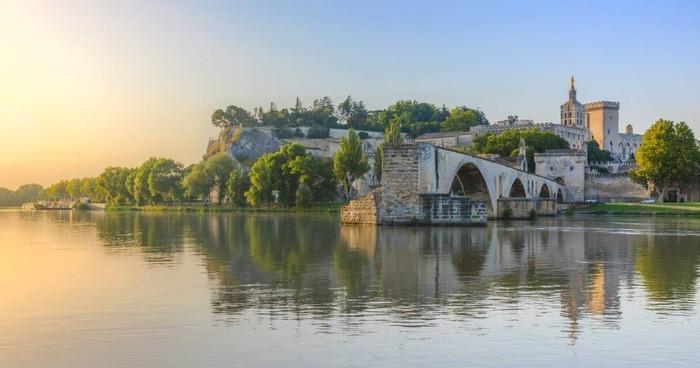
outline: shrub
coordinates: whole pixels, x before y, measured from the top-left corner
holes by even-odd
[[[300,128],[296,128],[294,132],[294,136],[297,137],[302,138],[304,137],[304,133],[302,132]]]
[[[531,220],[535,220],[538,216],[537,211],[535,209],[531,209],[529,213],[529,219]]]
[[[361,131],[358,134],[359,139],[364,140],[370,138],[369,134],[367,132]]]
[[[292,130],[285,128],[276,128],[273,130],[273,134],[277,137],[281,139],[286,139],[294,137],[294,133]]]
[[[565,211],[566,215],[569,215],[570,216],[574,214],[574,210],[573,207],[568,207]]]
[[[505,208],[502,215],[502,218],[507,220],[512,218],[513,214],[513,210],[510,208]]]
[[[306,134],[307,138],[328,138],[330,133],[330,129],[329,128],[317,125],[313,125],[315,126],[310,127]]]

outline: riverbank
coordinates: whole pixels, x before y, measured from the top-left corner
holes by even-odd
[[[642,216],[696,216],[700,217],[700,203],[695,202],[693,203],[664,203],[652,204],[630,203],[604,203],[594,204],[574,210],[575,214],[602,214]]]
[[[169,205],[152,205],[140,206],[128,205],[124,206],[110,205],[106,206],[105,210],[110,212],[127,211],[156,212],[199,212],[204,213],[208,212],[223,213],[229,212],[236,213],[244,212],[257,213],[266,213],[270,212],[275,213],[338,213],[343,203],[325,203],[321,204],[317,204],[311,207],[250,207],[236,207],[228,205],[214,205],[204,206],[201,204],[189,204],[181,205],[177,204]]]

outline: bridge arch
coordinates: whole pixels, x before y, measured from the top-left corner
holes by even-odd
[[[510,189],[509,194],[509,198],[525,198],[527,197],[526,192],[521,180],[517,177],[513,182]]]
[[[543,183],[539,192],[539,197],[542,198],[551,198],[551,196],[549,188],[545,182],[544,185]]]
[[[475,201],[483,201],[487,203],[489,214],[492,214],[494,209],[491,197],[492,196],[485,177],[475,163],[467,162],[462,165],[457,171],[454,176],[450,188],[449,193],[455,195],[466,196]]]
[[[563,203],[564,201],[564,199],[563,194],[561,189],[562,188],[558,189],[556,198],[558,203]]]

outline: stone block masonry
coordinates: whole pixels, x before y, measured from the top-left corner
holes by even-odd
[[[419,182],[418,147],[413,144],[386,144],[384,148],[384,156],[382,170],[382,183],[383,191],[380,212],[381,221],[385,224],[412,224],[417,222],[416,216],[419,210]]]

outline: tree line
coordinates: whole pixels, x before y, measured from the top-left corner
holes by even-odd
[[[219,204],[227,200],[235,206],[265,206],[278,205],[288,207],[307,207],[315,203],[335,201],[339,195],[346,200],[353,196],[352,183],[371,169],[363,153],[361,140],[354,130],[350,129],[347,136],[340,139],[340,148],[332,159],[314,157],[299,144],[286,144],[277,151],[266,153],[256,160],[248,170],[227,153],[217,154],[202,162],[185,167],[182,163],[166,158],[150,158],[137,167],[107,167],[99,176],[90,178],[62,180],[44,189],[38,184],[24,185],[14,192],[0,187],[0,205],[13,206],[42,199],[63,200],[79,200],[86,197],[95,202],[104,201],[114,205],[150,205],[197,200],[207,200],[213,192]]]
[[[482,110],[460,106],[449,109],[444,105],[438,107],[434,104],[412,100],[400,100],[382,110],[368,110],[362,101],[349,96],[336,106],[329,96],[314,100],[310,106],[304,106],[298,96],[293,107],[281,108],[272,102],[266,110],[263,106],[254,108],[252,112],[238,106],[231,105],[224,109],[218,109],[212,115],[211,121],[214,126],[224,129],[239,126],[251,127],[258,126],[267,126],[275,128],[278,135],[284,135],[284,138],[301,134],[297,127],[308,126],[314,129],[311,138],[321,138],[328,135],[327,130],[331,128],[350,128],[373,131],[384,131],[392,122],[398,124],[402,132],[414,137],[425,133],[443,131],[465,131],[473,126],[490,124]]]

